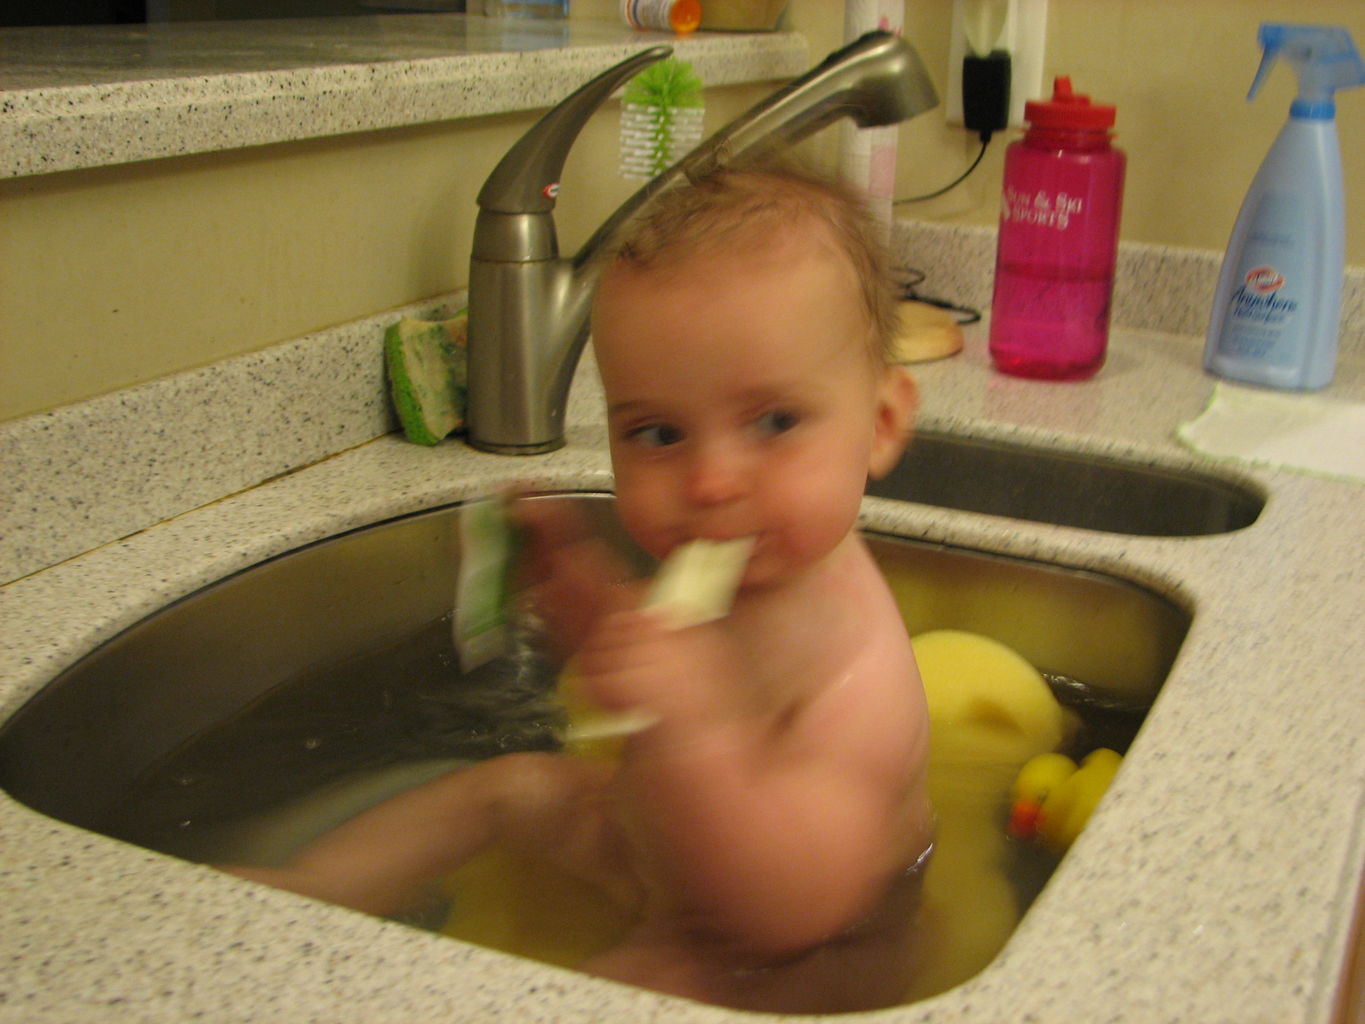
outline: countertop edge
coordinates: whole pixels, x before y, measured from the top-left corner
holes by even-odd
[[[179,73],[158,78],[0,90],[0,177],[17,177],[445,121],[544,108],[548,97],[565,95],[588,78],[645,46],[667,41],[711,87],[787,78],[806,70],[810,61],[807,42],[800,33],[698,33],[681,39],[670,34],[633,32],[622,25],[591,41],[577,42],[567,34],[563,44],[532,49],[225,72]]]

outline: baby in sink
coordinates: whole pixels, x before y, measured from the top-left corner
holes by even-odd
[[[608,551],[548,503],[517,506],[529,534],[532,592],[553,639],[574,657],[584,695],[603,710],[647,712],[650,726],[630,736],[614,762],[540,753],[506,754],[427,783],[365,812],[308,846],[283,868],[231,868],[238,874],[366,911],[391,914],[489,843],[502,843],[555,859],[627,907],[635,924],[626,942],[581,966],[591,973],[722,1005],[787,1012],[828,1012],[890,1005],[905,993],[910,918],[933,827],[925,780],[928,738],[924,695],[901,614],[854,525],[866,478],[887,472],[903,451],[918,398],[911,377],[887,360],[896,311],[880,249],[857,196],[820,178],[785,168],[722,172],[662,196],[614,254],[602,279],[593,310],[593,339],[605,389],[619,516],[639,546],[658,558],[695,539],[753,538],[753,550],[728,617],[681,630],[641,604],[642,592]]]

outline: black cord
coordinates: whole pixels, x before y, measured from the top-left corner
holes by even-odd
[[[902,266],[894,268],[892,273],[894,284],[899,298],[924,303],[957,314],[956,320],[961,326],[977,322],[982,318],[980,310],[948,300],[918,293],[917,288],[926,278],[926,274],[917,268]]]
[[[945,186],[935,191],[921,195],[894,200],[892,205],[898,205],[928,200],[943,195],[959,185],[969,177],[982,161],[992,136],[990,132],[982,131],[980,135],[981,141],[981,148],[970,166],[957,178]]]

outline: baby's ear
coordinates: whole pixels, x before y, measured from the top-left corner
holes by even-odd
[[[912,375],[902,366],[897,365],[886,368],[879,384],[874,424],[873,442],[869,462],[869,476],[875,479],[883,476],[893,468],[909,442],[919,402],[918,387]]]

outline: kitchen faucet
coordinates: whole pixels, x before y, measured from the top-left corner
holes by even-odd
[[[536,454],[555,450],[564,444],[564,417],[572,375],[587,338],[590,303],[602,267],[597,257],[625,225],[662,191],[721,166],[751,161],[794,143],[846,115],[860,127],[894,124],[931,108],[939,101],[921,60],[909,42],[886,32],[872,32],[849,44],[744,113],[642,187],[611,215],[571,259],[560,258],[553,217],[559,176],[573,142],[592,113],[619,86],[644,67],[671,54],[668,45],[646,49],[600,74],[546,113],[503,157],[480,189],[469,276],[467,440],[475,448],[505,454]]]

